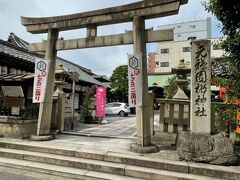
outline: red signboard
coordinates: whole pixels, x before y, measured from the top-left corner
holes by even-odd
[[[224,99],[225,94],[226,90],[226,87],[224,86],[220,86],[219,93],[219,97],[222,99]]]
[[[96,88],[96,117],[102,118],[103,116],[104,118],[105,112],[106,96],[106,87],[105,87],[100,86]]]

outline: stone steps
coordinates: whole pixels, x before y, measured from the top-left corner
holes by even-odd
[[[215,178],[220,179],[220,178],[231,179],[240,179],[240,174],[239,169],[230,168],[230,167],[215,166],[203,164],[190,163],[166,160],[156,159],[131,155],[127,155],[119,153],[95,151],[89,151],[78,149],[73,150],[69,149],[65,149],[45,147],[19,143],[0,142],[0,156],[4,158],[10,158],[30,162],[35,162],[62,167],[66,167],[76,169],[82,169],[97,173],[102,173],[124,177],[124,176],[136,178],[153,179],[211,179]]]
[[[6,170],[8,171],[7,177],[13,177],[15,178],[10,178],[8,179],[13,179],[15,180],[16,176],[15,173],[18,176],[22,175],[23,176],[22,180],[26,177],[32,176],[32,172],[37,173],[42,173],[39,175],[39,179],[51,179],[51,176],[58,177],[53,180],[59,179],[63,180],[62,179],[66,180],[67,179],[71,180],[76,179],[87,179],[96,180],[100,179],[116,180],[114,179],[123,180],[136,180],[140,178],[133,178],[124,176],[100,172],[85,170],[87,169],[80,169],[63,166],[48,164],[44,163],[34,162],[24,160],[14,159],[9,160],[9,158],[4,158],[0,157],[0,167],[1,165],[0,172],[2,178],[2,170],[3,172],[3,169],[6,174]],[[9,168],[13,169],[15,170],[13,171],[14,170],[9,171]],[[34,177],[36,177],[36,174],[34,174]],[[5,170],[6,167],[8,168]]]
[[[109,176],[114,175],[114,180],[117,175],[121,179],[125,177],[130,178],[130,177],[134,178],[155,179],[169,179],[173,180],[182,179],[207,179],[206,177],[202,177],[195,175],[188,174],[150,168],[136,166],[119,163],[108,162],[99,160],[87,159],[68,156],[59,155],[44,153],[21,150],[2,148],[0,148],[0,156],[5,157],[5,163],[12,164],[12,159],[10,162],[8,158],[21,161],[21,163],[15,164],[15,166],[20,164],[25,170],[29,170],[33,168],[37,170],[40,165],[40,170],[43,170],[43,167],[48,167],[44,171],[50,167],[51,167],[49,172],[53,174],[53,171],[65,173],[69,171],[64,170],[65,168],[69,169],[70,167],[70,172],[74,172],[79,170],[80,172],[85,171],[92,171],[96,174],[99,173],[99,177],[102,177],[102,172],[105,177],[107,173]],[[1,162],[4,162],[2,157]],[[53,167],[50,165],[54,165]]]

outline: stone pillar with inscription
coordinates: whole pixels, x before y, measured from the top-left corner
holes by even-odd
[[[211,131],[211,67],[210,60],[211,54],[210,56],[211,40],[198,40],[192,42],[192,51],[191,74],[191,111],[190,126],[190,130],[195,133],[202,134],[210,135]]]

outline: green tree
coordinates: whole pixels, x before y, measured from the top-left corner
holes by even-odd
[[[112,76],[110,78],[110,85],[113,90],[114,93],[120,95],[126,95],[128,92],[128,66],[126,65],[121,65],[117,67],[113,72]]]
[[[240,0],[233,0],[229,1],[223,0],[209,0],[204,3],[206,10],[212,13],[221,23],[220,28],[221,26],[221,31],[226,39],[221,41],[221,45],[225,52],[225,57],[228,63],[227,76],[223,78],[216,78],[218,85],[225,85],[227,88],[227,93],[229,100],[236,98],[240,98],[240,70],[239,72],[240,64],[240,9]]]
[[[175,75],[170,78],[168,78],[167,83],[167,85],[164,90],[164,94],[167,99],[173,99],[173,96],[176,94],[177,90],[176,75]]]
[[[90,87],[86,87],[86,89],[84,93],[84,96],[83,101],[81,107],[81,109],[85,116],[92,116],[92,113],[94,110],[95,109],[93,101],[94,96],[95,88],[94,86]]]
[[[168,78],[167,82],[167,86],[164,89],[164,96],[168,99],[173,99],[174,95],[177,93],[178,87],[176,80],[177,79],[176,75],[173,76]],[[183,86],[183,90],[185,94],[189,97],[190,91],[188,85],[189,87],[190,82],[188,79],[188,82]]]
[[[227,66],[225,68],[226,72],[224,76],[216,78],[217,85],[223,85],[227,87],[226,93],[227,97],[226,101],[232,103],[233,103],[234,99],[240,99],[240,70],[239,72],[240,64],[240,6],[240,0],[229,0],[231,1],[223,0],[209,0],[204,3],[206,10],[210,12],[221,22],[220,27],[221,27],[221,31],[226,39],[222,40],[221,44],[220,44],[225,51],[225,58]],[[231,105],[224,110],[218,108],[217,112],[221,121],[225,121],[225,124],[227,124],[227,131],[228,133],[231,125],[237,125],[236,123],[240,123],[236,119],[236,106]],[[240,133],[239,136],[240,138]]]

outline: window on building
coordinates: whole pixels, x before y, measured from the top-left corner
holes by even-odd
[[[190,25],[189,28],[191,29],[195,29],[196,26],[194,25]]]
[[[167,48],[165,49],[161,49],[161,54],[169,53],[169,49]]]
[[[177,26],[177,28],[181,28],[181,26]]]
[[[177,37],[181,37],[181,34],[178,34]]]
[[[191,47],[183,47],[182,52],[191,52]]]
[[[159,62],[156,62],[156,68],[159,68]]]
[[[169,67],[169,62],[161,62],[161,67]]]
[[[218,44],[214,45],[213,46],[213,50],[221,50],[221,48],[222,50],[221,45],[216,45]]]

